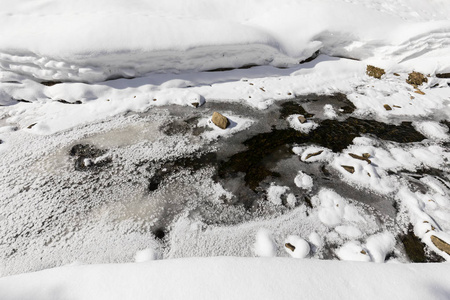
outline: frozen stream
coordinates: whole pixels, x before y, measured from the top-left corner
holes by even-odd
[[[406,120],[398,119],[397,125],[390,125],[371,120],[362,120],[351,116],[354,108],[343,94],[331,96],[308,96],[278,103],[265,110],[256,110],[240,104],[207,103],[197,108],[174,106],[156,107],[143,114],[133,113],[80,127],[48,137],[29,134],[9,128],[8,152],[2,152],[0,231],[0,270],[3,275],[32,271],[72,263],[99,263],[132,261],[136,252],[146,248],[154,249],[161,258],[226,255],[253,256],[255,234],[260,227],[271,229],[275,242],[282,244],[287,235],[295,234],[307,238],[312,246],[311,256],[326,259],[337,258],[335,251],[347,241],[363,241],[369,236],[386,230],[396,237],[396,244],[388,257],[402,261],[413,259],[409,253],[418,247],[420,259],[427,261],[440,260],[435,254],[423,250],[424,245],[407,233],[409,222],[394,191],[366,187],[364,180],[358,185],[346,178],[352,174],[336,165],[336,159],[346,159],[356,140],[370,143],[357,144],[372,153],[372,175],[367,172],[369,179],[378,178],[383,189],[383,177],[388,176],[415,191],[428,194],[432,189],[431,181],[436,183],[444,193],[450,188],[447,168],[430,168],[423,164],[415,170],[399,168],[386,172],[377,165],[377,153],[384,151],[407,151],[415,147],[441,147],[445,153],[448,144],[428,140]],[[307,134],[289,126],[289,117],[298,114],[308,115],[308,121],[319,125]],[[214,110],[231,118],[231,128],[221,132],[208,121]],[[336,217],[324,217],[326,199],[333,199],[345,206],[345,214],[336,213]],[[301,186],[296,179],[298,174],[306,175],[314,183],[310,186]],[[280,247],[278,254],[284,256],[288,254]],[[316,154],[306,160],[305,152]],[[368,162],[356,160],[360,165]],[[329,110],[335,113],[330,119]]]

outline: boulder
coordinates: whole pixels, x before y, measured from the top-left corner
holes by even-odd
[[[226,129],[230,124],[228,118],[217,112],[214,112],[212,118],[212,122],[217,126],[222,129]]]

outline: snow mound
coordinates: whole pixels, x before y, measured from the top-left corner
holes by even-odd
[[[257,233],[256,237],[256,241],[254,246],[254,250],[256,255],[262,257],[275,257],[277,253],[277,247],[269,231],[265,229],[260,229]]]

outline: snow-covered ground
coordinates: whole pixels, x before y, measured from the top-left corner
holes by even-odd
[[[194,258],[179,260],[155,261],[147,263],[114,265],[69,266],[0,279],[0,298],[5,299],[98,299],[211,299],[270,299],[281,298],[340,299],[447,299],[449,292],[448,264],[433,265],[371,264],[367,263],[284,259],[279,258],[263,259],[228,258],[220,257],[204,259]]]
[[[295,297],[355,299],[359,298],[448,299],[448,264],[411,265],[410,238],[422,246],[426,259],[450,260],[444,246],[450,244],[450,122],[450,2],[443,0],[370,0],[230,1],[208,0],[184,1],[112,1],[0,0],[0,275],[5,276],[56,267],[60,268],[0,278],[0,299],[69,299],[136,299],[154,297],[212,298],[212,292],[224,298],[264,298]],[[229,118],[229,127],[223,131],[211,122],[212,111],[219,111]],[[422,72],[426,81],[415,86],[406,82],[412,71]],[[385,69],[381,79],[366,75],[368,64]],[[337,145],[328,141],[327,126],[348,143]],[[260,162],[243,172],[240,168],[254,158],[246,149],[254,151]],[[159,259],[147,264],[113,264]],[[241,256],[246,258],[191,258],[187,257]],[[265,173],[253,188],[248,182]],[[275,149],[260,141],[272,138]],[[344,261],[389,262],[384,265]],[[249,258],[255,256],[283,258]]]

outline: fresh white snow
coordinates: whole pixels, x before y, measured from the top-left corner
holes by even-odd
[[[0,232],[5,240],[0,261],[0,277],[58,266],[54,269],[0,278],[0,299],[137,299],[160,298],[207,299],[264,299],[287,298],[330,299],[445,299],[449,298],[448,264],[409,264],[396,243],[400,228],[412,224],[414,234],[429,248],[449,262],[450,256],[436,247],[431,240],[432,234],[450,244],[450,189],[447,176],[422,175],[413,187],[399,172],[417,173],[424,169],[449,171],[449,130],[441,121],[450,119],[450,80],[435,75],[450,72],[450,2],[443,0],[314,0],[244,0],[146,1],[92,0],[67,1],[45,0],[0,0],[0,199]],[[225,131],[214,126],[207,116],[194,121],[197,128],[206,130],[194,137],[181,135],[162,138],[161,128],[176,117],[164,111],[142,119],[133,115],[173,105],[192,110],[207,103],[235,103],[251,110],[270,110],[276,102],[313,94],[326,95],[343,92],[356,108],[351,117],[372,119],[391,124],[407,121],[427,139],[421,142],[404,144],[380,140],[368,135],[355,138],[347,148],[338,153],[317,145],[295,145],[292,150],[303,164],[320,163],[346,184],[396,203],[396,219],[377,216],[359,193],[352,199],[324,186],[308,171],[294,170],[290,187],[273,182],[262,188],[273,214],[237,224],[221,225],[200,222],[188,210],[198,204],[215,206],[230,202],[234,194],[212,179],[213,172],[208,169],[182,174],[171,187],[146,195],[141,187],[148,182],[128,180],[127,172],[139,173],[143,158],[155,161],[188,156],[251,128],[259,119],[223,110],[231,124]],[[84,141],[107,152],[99,157],[83,159],[84,166],[94,166],[111,159],[118,173],[110,175],[119,183],[112,200],[106,188],[88,184],[92,177],[70,173],[67,154],[71,146]],[[286,126],[307,134],[318,128],[321,119],[341,119],[339,110],[331,104],[324,104],[316,118],[301,124],[296,113],[285,118]],[[62,182],[92,188],[79,193],[93,194],[94,209],[88,210],[81,197],[64,204],[66,189],[52,189]],[[167,221],[171,231],[164,250],[149,230],[149,223]],[[423,72],[428,81],[416,88],[405,82],[411,71]],[[386,69],[380,80],[365,74],[368,63]],[[295,186],[312,195],[310,208],[292,190]],[[32,231],[52,218],[56,228],[46,229],[34,236]],[[341,262],[320,260],[329,246]],[[369,154],[370,162],[350,156]],[[71,217],[66,220],[61,208],[66,207]],[[314,61],[298,64],[318,53]],[[229,210],[230,215],[243,213]]]
[[[67,266],[28,274],[24,274],[0,279],[0,298],[5,299],[88,299],[134,299],[212,299],[270,299],[291,297],[316,299],[447,299],[450,281],[447,275],[450,268],[448,264],[382,264],[310,260],[279,258],[243,258],[218,257],[214,258],[193,258],[150,262],[145,264],[95,265]]]

